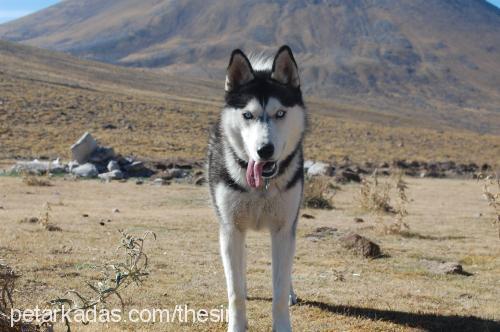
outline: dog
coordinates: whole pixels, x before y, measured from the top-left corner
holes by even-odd
[[[306,110],[301,91],[298,67],[290,48],[285,45],[279,49],[274,58],[248,57],[239,49],[233,50],[227,69],[225,85],[225,105],[210,135],[208,153],[208,181],[213,205],[220,223],[220,248],[227,286],[229,321],[229,332],[245,331],[247,327],[246,312],[246,288],[245,235],[248,230],[270,230],[272,242],[272,278],[273,282],[272,307],[273,331],[291,331],[289,304],[295,304],[297,300],[293,290],[291,276],[299,209],[302,201],[304,181],[303,158],[303,143],[307,119]]]

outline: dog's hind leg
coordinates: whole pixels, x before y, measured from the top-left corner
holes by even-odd
[[[245,234],[235,226],[230,224],[222,224],[220,227],[220,244],[221,254],[226,278],[228,297],[229,325],[228,332],[242,332],[246,330],[246,293],[245,268],[244,264],[245,260]]]
[[[285,226],[279,230],[272,232],[272,256],[273,302],[272,306],[273,312],[273,331],[280,332],[286,332],[291,331],[291,327],[289,311],[288,307],[290,298],[291,286],[291,275],[295,246],[295,233],[290,226]]]

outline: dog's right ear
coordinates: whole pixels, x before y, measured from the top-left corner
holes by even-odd
[[[245,84],[249,82],[255,78],[254,73],[250,62],[244,53],[241,50],[237,49],[232,52],[229,64],[227,70],[226,80],[225,85],[225,91],[229,92],[240,86]]]

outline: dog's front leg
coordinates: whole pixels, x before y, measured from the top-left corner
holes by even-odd
[[[292,266],[295,248],[295,232],[292,225],[285,225],[280,229],[272,232],[272,262],[273,296],[273,331],[280,332],[291,331],[291,327],[289,311],[289,298],[291,290],[291,278]]]
[[[228,298],[229,322],[228,332],[241,332],[246,330],[246,303],[245,258],[245,234],[232,224],[222,224],[220,227],[220,240],[221,254],[226,278]]]

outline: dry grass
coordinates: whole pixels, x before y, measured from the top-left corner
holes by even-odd
[[[24,174],[23,176],[22,174],[23,183],[27,185],[28,186],[51,186],[50,178],[48,176],[44,177],[37,176],[29,174]]]
[[[388,234],[401,234],[406,233],[408,236],[409,225],[404,221],[408,214],[407,206],[409,202],[407,195],[408,184],[403,178],[403,172],[394,172],[392,176],[384,181],[381,181],[378,176],[377,169],[369,176],[363,177],[357,198],[360,207],[363,211],[368,212],[382,225],[383,231]],[[386,213],[392,216],[389,220],[383,217]]]
[[[295,331],[378,331],[499,330],[500,291],[496,285],[500,269],[500,244],[488,223],[475,221],[477,212],[483,212],[485,221],[493,217],[486,202],[477,195],[477,185],[474,181],[419,179],[405,179],[411,189],[412,203],[407,206],[408,214],[405,218],[415,236],[406,238],[378,232],[373,222],[353,223],[352,219],[359,211],[355,198],[360,185],[348,184],[335,194],[335,210],[307,209],[303,212],[314,215],[316,219],[301,219],[297,232],[297,249],[293,275],[295,287],[301,302],[290,310]],[[133,183],[101,183],[97,181],[67,181],[55,177],[52,187],[29,187],[29,194],[19,178],[1,177],[0,186],[5,190],[0,213],[3,231],[0,246],[0,254],[21,276],[16,282],[16,305],[23,308],[41,305],[70,289],[80,289],[84,281],[98,282],[101,277],[98,267],[104,261],[117,261],[121,255],[115,248],[121,237],[120,228],[137,235],[152,229],[158,238],[148,246],[150,275],[140,288],[132,284],[129,290],[133,295],[125,300],[126,308],[174,308],[176,304],[187,304],[192,308],[218,308],[227,304],[224,275],[219,253],[217,221],[209,204],[208,188],[175,184],[167,187],[138,186]],[[254,331],[271,331],[271,273],[268,234],[250,233],[248,237],[248,302],[249,330]],[[223,324],[157,324],[121,322],[108,324],[72,325],[72,331],[223,331],[228,327]],[[378,242],[387,257],[375,260],[366,260],[347,253],[338,243],[336,233],[342,234],[353,231]],[[51,205],[50,221],[62,226],[63,232],[47,232],[36,225],[16,222],[28,214],[37,214],[40,206],[48,201]],[[422,260],[460,261],[470,277],[458,275],[433,275],[421,267]],[[320,227],[338,229],[320,239],[306,237]],[[101,225],[101,219],[112,220]],[[116,208],[120,210],[119,214],[111,212]],[[62,198],[65,204],[56,204]]]
[[[486,199],[489,205],[492,209],[494,213],[492,220],[494,225],[496,224],[498,228],[498,234],[500,239],[500,178],[498,174],[494,175],[486,175],[482,174],[477,178],[483,180],[483,195]]]
[[[318,209],[333,209],[333,202],[334,190],[333,185],[330,177],[315,176],[305,179],[303,202],[303,206],[307,208]]]
[[[0,159],[13,159],[17,157],[60,157],[66,160],[70,159],[69,146],[79,138],[83,132],[89,131],[103,143],[114,147],[117,152],[150,158],[180,157],[201,159],[205,157],[209,129],[216,120],[223,103],[223,82],[190,81],[179,77],[94,63],[88,63],[44,51],[40,54],[25,50],[0,53],[0,138]],[[441,160],[495,164],[499,165],[500,146],[497,135],[483,135],[468,131],[442,127],[433,128],[431,122],[422,123],[418,117],[408,118],[384,114],[377,110],[365,108],[356,109],[342,104],[311,99],[306,97],[310,116],[309,131],[305,144],[306,159],[338,160],[347,156],[354,162],[379,162],[403,159],[428,161]],[[104,129],[109,123],[117,129]]]

